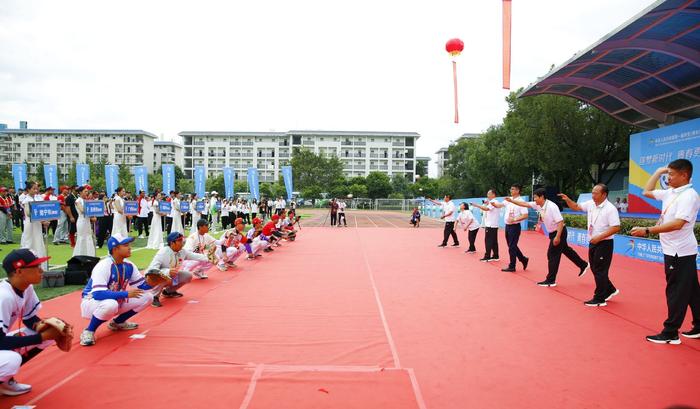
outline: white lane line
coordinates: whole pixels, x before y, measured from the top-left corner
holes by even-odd
[[[34,405],[34,404],[68,382],[83,372],[85,368],[78,370],[58,383],[49,388],[39,395],[26,404],[26,406]]]
[[[365,214],[364,216],[368,218],[368,220],[375,226],[373,227],[378,227],[378,226],[369,216]]]
[[[396,228],[398,228],[400,227],[396,225],[390,221],[390,220],[383,216],[379,215],[380,219],[381,218],[391,225]]]
[[[414,393],[419,409],[427,409],[427,407],[424,400],[413,368],[406,368],[409,375]]]
[[[248,389],[244,398],[239,408],[240,409],[247,409],[249,406],[254,394],[258,379],[261,377],[264,368],[264,364],[258,364],[256,369],[252,376]]]

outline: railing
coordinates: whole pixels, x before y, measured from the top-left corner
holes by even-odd
[[[402,147],[406,145],[405,144],[404,142],[392,142],[392,146],[398,147]]]

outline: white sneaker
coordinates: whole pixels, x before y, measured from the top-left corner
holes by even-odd
[[[141,239],[145,238],[144,235],[139,235],[138,238]]]
[[[132,330],[137,329],[139,325],[137,323],[131,322],[117,323],[113,320],[108,323],[108,328],[113,331],[128,330]]]
[[[15,396],[27,393],[31,391],[32,389],[31,385],[18,383],[14,378],[12,378],[4,383],[0,383],[0,393],[4,395],[11,396]]]
[[[193,274],[200,279],[208,279],[208,275],[203,271]]]
[[[225,271],[227,270],[227,266],[223,264],[218,264],[217,267],[220,271]]]
[[[81,333],[80,338],[80,345],[85,346],[91,346],[95,344],[96,340],[95,341],[95,336],[93,331],[89,331],[86,329]]]

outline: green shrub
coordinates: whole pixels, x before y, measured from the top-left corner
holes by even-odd
[[[648,219],[628,218],[620,217],[621,225],[621,230],[618,234],[625,235],[630,235],[631,228],[637,226],[646,227],[650,227],[655,225],[657,221],[656,219]],[[567,226],[586,230],[588,229],[587,222],[587,217],[583,215],[576,215],[564,214],[563,216]],[[694,233],[696,238],[700,243],[700,223],[696,223],[694,227]],[[659,240],[658,234],[651,234],[648,238]]]

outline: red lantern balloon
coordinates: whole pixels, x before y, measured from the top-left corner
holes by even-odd
[[[457,38],[453,38],[453,39],[448,40],[445,47],[447,52],[451,54],[453,57],[458,55],[463,51],[464,47],[464,42],[461,40]]]

